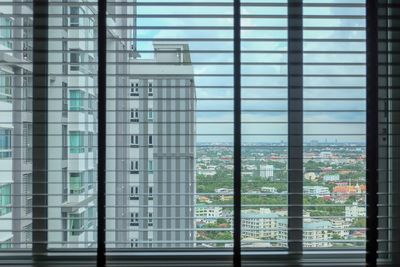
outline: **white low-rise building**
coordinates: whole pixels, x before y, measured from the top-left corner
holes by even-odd
[[[346,206],[345,209],[345,213],[346,221],[352,221],[357,218],[365,218],[366,216],[366,207],[365,205],[361,206],[355,202],[350,206]]]
[[[330,194],[330,192],[328,187],[320,186],[304,186],[303,188],[303,192],[305,195],[319,197],[329,196]]]
[[[319,221],[313,221],[305,223],[304,222],[303,229],[303,235],[304,241],[303,246],[306,247],[316,248],[325,247],[331,247],[332,245],[331,241],[330,240],[331,238],[332,226],[331,222],[327,221],[317,220]]]
[[[211,223],[216,221],[217,219],[222,217],[223,213],[222,214],[223,210],[222,207],[214,206],[203,205],[200,205],[196,206],[196,219],[199,220],[203,221],[207,223]]]
[[[328,175],[324,175],[323,177],[323,181],[326,182],[335,182],[340,180],[340,175],[338,174],[330,174]]]

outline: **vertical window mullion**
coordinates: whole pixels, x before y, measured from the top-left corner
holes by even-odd
[[[303,39],[302,18],[303,14],[302,9],[302,0],[294,0],[288,2],[288,246],[290,254],[301,254],[303,246],[302,238],[303,234],[302,228],[303,226],[303,139]]]
[[[47,248],[47,154],[47,101],[48,96],[47,79],[48,51],[48,0],[38,0],[33,2],[33,82],[33,95],[32,112],[33,110],[32,123],[33,127],[32,132],[33,136],[32,149],[35,156],[32,160],[32,253],[35,260],[41,256],[46,254]]]
[[[389,153],[388,157],[389,163],[389,182],[390,190],[388,193],[390,196],[388,205],[389,207],[389,219],[391,227],[389,227],[389,248],[391,263],[397,267],[400,263],[399,243],[400,237],[400,216],[399,211],[400,201],[400,180],[397,178],[400,177],[400,129],[400,84],[398,63],[400,63],[400,43],[396,41],[400,39],[400,33],[397,29],[400,25],[400,9],[396,7],[397,1],[393,0],[382,1],[381,8],[387,8],[388,29],[387,38],[391,41],[388,41],[388,74],[389,106],[388,110],[389,124],[388,135],[389,133]],[[382,42],[382,36],[379,40]],[[379,50],[380,54],[383,51]],[[378,183],[381,183],[380,178]],[[379,225],[380,229],[383,226]],[[380,71],[379,75],[382,75]]]
[[[367,99],[367,159],[366,163],[367,171],[366,175],[367,191],[367,225],[366,262],[368,266],[376,266],[377,262],[378,238],[378,170],[379,156],[378,152],[379,144],[379,115],[378,72],[378,1],[374,0],[367,0],[366,12],[367,18]]]
[[[97,241],[97,266],[104,266],[106,258],[105,257],[105,228],[106,224],[105,220],[106,210],[105,203],[106,161],[106,45],[107,39],[106,18],[107,0],[102,1],[98,1],[98,196],[97,200],[98,208],[98,218]]]
[[[241,33],[241,13],[240,15],[241,4],[241,0],[234,0],[233,4],[234,26],[234,178],[234,223],[233,227],[234,231],[233,235],[234,243],[233,254],[234,252],[233,262],[233,266],[241,266]]]

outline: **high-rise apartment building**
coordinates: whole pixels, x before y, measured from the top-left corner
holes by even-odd
[[[193,69],[187,44],[154,42],[154,59],[148,60],[133,59],[130,65],[129,73],[130,77],[130,92],[127,106],[130,124],[127,128],[130,147],[128,153],[129,160],[128,165],[130,172],[128,184],[129,198],[128,213],[131,219],[128,227],[132,230],[129,234],[131,246],[136,247],[184,247],[193,246],[195,237],[194,231],[195,171],[195,94]]]
[[[79,5],[68,5],[60,1],[51,1],[49,9],[49,24],[53,25],[55,29],[49,31],[49,60],[52,64],[48,71],[48,98],[48,194],[48,201],[49,205],[47,214],[49,233],[48,237],[49,247],[90,247],[94,244],[96,235],[96,189],[97,153],[96,144],[97,126],[97,77],[96,28],[97,14],[92,5],[85,5],[85,0]]]
[[[32,28],[32,10],[29,3],[20,3],[15,6],[12,1],[8,4],[2,5],[0,15],[0,143],[0,248],[25,248],[30,246],[31,240],[31,232],[32,200],[31,196],[32,168],[31,162],[32,156],[32,112],[31,98],[32,94]]]
[[[107,42],[107,156],[107,241],[109,247],[186,247],[194,245],[195,141],[195,95],[194,80],[188,44],[154,42],[154,60],[138,59],[135,40],[135,7],[130,0],[108,1]],[[97,8],[95,2],[85,1],[71,3],[61,0],[51,0],[49,4],[49,24],[53,27],[49,30],[48,107],[48,164],[48,247],[53,248],[65,247],[74,248],[92,247],[96,240],[96,204],[97,150]],[[12,0],[8,9],[2,6],[0,20],[0,57],[5,64],[0,65],[0,220],[0,248],[23,248],[31,246],[32,234],[31,218],[32,214],[32,73],[32,16],[32,10],[29,4],[14,4]]]

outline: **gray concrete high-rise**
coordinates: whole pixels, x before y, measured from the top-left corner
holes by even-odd
[[[132,247],[189,247],[194,245],[195,235],[194,231],[195,173],[195,112],[196,106],[193,68],[190,59],[189,48],[187,44],[163,42],[154,42],[154,59],[148,60],[132,59],[129,71],[131,86],[127,109],[130,109],[130,123],[128,130],[130,141],[129,156],[130,160],[129,164],[130,170],[129,182],[130,198],[128,210],[131,218],[129,239]]]

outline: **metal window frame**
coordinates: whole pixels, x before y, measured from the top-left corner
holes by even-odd
[[[33,136],[33,154],[38,156],[33,158],[33,218],[32,252],[34,261],[43,262],[51,257],[47,250],[47,210],[46,206],[47,198],[47,84],[48,42],[48,0],[34,0],[33,5]],[[289,129],[289,175],[288,179],[289,187],[289,224],[288,228],[289,244],[289,254],[300,254],[307,258],[302,251],[302,231],[297,229],[302,229],[302,169],[303,127],[302,100],[302,8],[302,0],[294,0],[289,2],[288,7],[289,30],[288,45]],[[371,266],[376,266],[377,214],[377,193],[374,187],[377,181],[376,171],[377,163],[372,155],[377,151],[377,135],[375,131],[378,120],[376,115],[377,105],[375,98],[377,91],[377,48],[375,43],[377,39],[377,18],[374,9],[377,3],[372,0],[367,0],[367,59],[368,63],[367,74],[368,83],[367,106],[368,119],[367,144],[367,165],[368,201],[367,263]],[[106,17],[107,1],[98,1],[98,154],[98,218],[97,247],[97,266],[104,266],[106,260],[105,255],[105,193],[106,139]],[[265,259],[265,255],[255,256],[241,251],[240,240],[241,178],[241,68],[240,16],[241,0],[234,0],[234,133],[234,250],[233,264],[240,267],[242,259]],[[189,258],[196,260],[205,256],[209,260],[215,257],[223,261],[231,261],[231,254],[219,251],[215,254],[205,251],[196,251],[200,258]],[[172,251],[167,257],[178,257],[176,252]],[[146,254],[140,253],[136,256],[147,258]],[[184,254],[180,254],[183,260],[187,259]],[[110,259],[116,259],[111,254]],[[285,253],[281,256],[287,257]]]
[[[107,10],[107,0],[98,1],[98,169],[97,209],[98,210],[97,221],[97,267],[105,266],[106,258],[105,254],[106,250],[105,242],[106,240],[106,187],[106,113],[106,69],[107,47],[106,45],[107,41],[107,22],[106,18]]]
[[[32,151],[34,156],[32,160],[32,254],[34,260],[41,260],[47,254],[47,242],[48,238],[47,233],[47,183],[48,179],[47,166],[47,115],[48,105],[47,101],[48,97],[48,73],[47,69],[48,65],[48,0],[36,0],[32,2],[33,8],[33,63],[32,80],[33,84],[32,123],[33,127],[32,132]]]
[[[388,41],[387,50],[387,62],[388,66],[387,70],[388,88],[388,102],[389,120],[388,124],[390,128],[388,131],[389,135],[389,151],[388,155],[389,163],[389,182],[390,186],[389,191],[390,196],[389,200],[391,205],[389,211],[390,220],[389,223],[389,261],[394,263],[396,266],[400,265],[400,235],[400,213],[399,209],[400,203],[400,156],[400,98],[400,81],[399,77],[400,47],[400,32],[397,30],[400,25],[400,9],[396,0],[382,0],[381,7],[386,9],[386,14],[388,32],[386,37]],[[377,249],[380,249],[379,244]]]
[[[366,175],[367,197],[367,215],[366,226],[367,230],[366,235],[366,264],[369,266],[377,266],[378,250],[378,195],[379,141],[379,88],[378,81],[379,77],[378,70],[378,2],[375,0],[366,0],[367,31],[367,73],[366,77],[367,95],[367,126],[366,165],[367,170]]]
[[[293,0],[288,2],[288,245],[289,253],[293,255],[300,256],[303,250],[303,151],[303,26],[303,0]]]
[[[234,167],[233,174],[233,187],[234,191],[233,208],[233,263],[234,267],[241,267],[241,190],[241,160],[242,162],[241,153],[241,15],[241,0],[233,0],[233,15],[234,39],[233,43],[234,69],[234,79],[233,83],[234,97],[233,103],[234,113],[234,136],[233,163]]]

